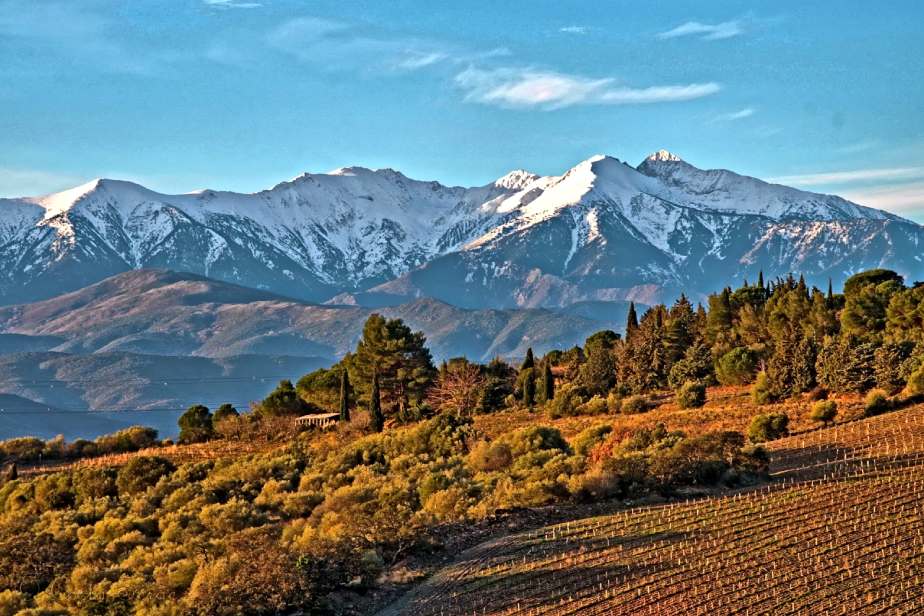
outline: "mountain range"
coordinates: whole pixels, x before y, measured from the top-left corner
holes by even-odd
[[[682,290],[696,298],[731,280],[800,272],[816,284],[838,283],[857,271],[883,265],[915,279],[924,275],[924,228],[913,222],[833,196],[806,192],[722,170],[700,170],[663,149],[634,167],[609,156],[593,156],[558,176],[543,177],[519,169],[485,186],[466,188],[413,180],[392,169],[341,168],[326,174],[304,174],[260,193],[246,194],[209,190],[168,196],[129,182],[102,179],[53,195],[0,200],[0,302],[8,304],[45,299],[133,269],[158,268],[189,272],[306,301],[386,307],[424,296],[465,308],[564,307],[580,302],[622,300],[669,301]]]
[[[208,190],[169,196],[123,180],[97,180],[55,195],[0,200],[0,438],[22,434],[91,436],[133,421],[152,425],[171,435],[180,410],[193,403],[246,405],[268,393],[280,378],[292,378],[333,362],[356,345],[364,320],[375,310],[423,331],[436,360],[462,355],[484,361],[496,356],[518,358],[531,346],[537,352],[579,344],[595,330],[622,328],[629,303],[671,302],[681,291],[697,300],[735,280],[803,274],[811,285],[838,284],[855,272],[876,267],[892,268],[912,280],[924,279],[924,226],[835,196],[810,193],[726,171],[698,169],[663,149],[635,167],[605,155],[589,158],[559,176],[540,176],[519,169],[481,187],[465,188],[413,180],[392,169],[340,168],[328,174],[305,174],[254,195]]]

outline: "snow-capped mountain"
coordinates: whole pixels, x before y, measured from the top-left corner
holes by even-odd
[[[327,174],[305,174],[256,194],[209,191],[167,196],[128,182],[97,180],[65,192],[43,197],[0,200],[0,299],[4,304],[39,299],[93,283],[115,273],[146,267],[180,270],[313,301],[349,301],[346,295],[369,291],[363,297],[428,296],[466,307],[563,306],[584,300],[666,299],[681,289],[691,294],[705,293],[735,278],[801,272],[814,281],[840,280],[863,268],[886,265],[912,278],[924,278],[924,228],[910,221],[833,196],[810,193],[721,170],[700,170],[662,149],[635,168],[612,157],[594,156],[559,176],[542,177],[519,169],[485,186],[465,188],[413,180],[392,169],[342,168]]]

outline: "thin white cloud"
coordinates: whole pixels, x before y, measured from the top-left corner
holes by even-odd
[[[0,198],[42,195],[60,191],[79,185],[87,180],[87,178],[65,173],[59,173],[41,170],[0,167]]]
[[[613,78],[596,79],[575,75],[530,69],[502,68],[487,70],[471,67],[456,75],[456,83],[465,93],[465,100],[504,107],[553,109],[584,104],[612,105],[639,104],[692,100],[716,93],[722,88],[714,82],[636,88],[618,85]]]
[[[724,122],[732,122],[744,119],[753,116],[757,111],[751,107],[747,107],[739,110],[722,114],[716,116],[710,121],[711,123]]]
[[[846,191],[842,194],[847,199],[861,204],[886,210],[912,217],[920,222],[924,222],[924,181],[897,185],[876,186],[852,191]]]
[[[696,21],[688,21],[670,30],[657,34],[658,38],[663,39],[668,39],[689,36],[694,36],[702,40],[721,40],[728,39],[743,34],[744,30],[742,23],[737,20],[733,20],[714,24],[708,24]]]
[[[866,182],[877,180],[911,180],[924,177],[924,167],[897,167],[891,168],[863,169],[782,176],[770,179],[772,182],[796,186],[813,186],[835,184]]]
[[[559,32],[570,34],[584,35],[590,33],[590,28],[586,26],[574,25],[569,25],[571,26],[560,27]]]
[[[314,65],[326,70],[356,70],[372,72],[379,72],[383,70],[410,71],[421,69],[450,59],[450,52],[442,46],[428,41],[390,37],[376,33],[368,32],[361,27],[342,22],[314,17],[301,17],[288,20],[269,33],[268,42],[271,47],[290,55],[304,63]]]
[[[232,0],[202,0],[203,3],[211,7],[224,8],[240,8],[245,9],[258,8],[263,6],[262,3],[246,1]]]

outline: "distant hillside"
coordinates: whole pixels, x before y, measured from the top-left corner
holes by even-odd
[[[44,352],[0,355],[0,394],[10,398],[0,415],[0,439],[27,434],[55,435],[61,433],[68,437],[93,436],[130,424],[145,424],[159,429],[165,437],[176,432],[176,419],[182,410],[194,403],[203,403],[213,408],[227,401],[245,409],[250,402],[262,399],[281,378],[296,379],[300,375],[328,363],[325,359],[296,357],[238,356],[225,358],[179,357],[116,353],[101,353],[86,355]],[[87,411],[118,411],[113,413],[87,413]]]
[[[126,353],[220,358],[241,355],[312,357],[334,361],[353,348],[366,318],[377,309],[354,305],[316,305],[194,275],[160,270],[141,270],[121,274],[85,288],[41,302],[0,308],[0,346],[10,352],[43,350],[75,354],[102,353]],[[537,351],[580,343],[588,335],[604,327],[619,328],[625,320],[625,302],[602,303],[594,313],[572,314],[566,308],[555,311],[538,309],[465,310],[431,299],[417,299],[377,310],[383,314],[404,319],[414,328],[423,330],[436,358],[464,355],[474,359],[489,359],[495,356],[522,356],[530,345]]]

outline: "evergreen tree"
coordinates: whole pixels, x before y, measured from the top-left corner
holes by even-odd
[[[274,391],[269,394],[260,404],[259,409],[260,413],[272,416],[299,415],[309,412],[313,407],[299,397],[291,381],[287,380],[281,380]]]
[[[509,364],[498,358],[494,358],[485,368],[485,380],[478,406],[480,412],[491,412],[503,408],[507,396],[513,394],[516,378],[516,372]]]
[[[179,440],[182,443],[194,443],[208,441],[213,435],[213,418],[208,408],[202,405],[193,405],[186,410],[178,419],[178,425],[180,429]]]
[[[544,402],[551,401],[554,397],[555,390],[554,377],[551,367],[551,361],[546,360],[543,367],[542,390],[541,396]]]
[[[385,419],[382,410],[380,395],[380,389],[378,371],[374,368],[373,372],[369,398],[370,429],[374,432],[382,432]]]
[[[351,391],[351,387],[349,381],[349,377],[347,369],[344,366],[341,370],[340,390],[339,413],[339,419],[343,422],[350,422],[349,399]]]
[[[760,269],[759,273],[757,286],[761,289],[765,288],[763,273],[762,269],[761,271]]]
[[[520,370],[531,369],[535,367],[535,363],[533,351],[530,346],[527,350],[525,358],[521,365]]]
[[[422,332],[414,332],[399,319],[387,319],[374,313],[367,320],[363,328],[363,334],[354,353],[345,358],[343,363],[349,370],[355,388],[366,403],[370,402],[372,379],[374,373],[378,375],[380,400],[383,413],[395,414],[410,404],[420,404],[436,374],[429,351],[425,345],[426,340]]]
[[[733,317],[731,301],[731,292],[729,288],[725,288],[721,293],[710,295],[708,299],[709,309],[707,313],[705,337],[709,344],[720,348],[731,347],[733,343]]]
[[[627,341],[634,332],[638,330],[639,323],[634,302],[630,302],[627,317],[627,322],[625,331],[626,339]]]
[[[695,315],[688,299],[682,294],[670,310],[666,326],[663,334],[667,369],[682,358],[687,349],[694,343]]]
[[[213,426],[216,426],[226,419],[233,417],[239,417],[239,412],[233,405],[226,403],[220,406],[213,414],[212,421]]]
[[[534,407],[536,396],[536,380],[534,368],[527,368],[520,371],[520,394],[522,402],[529,408]]]

